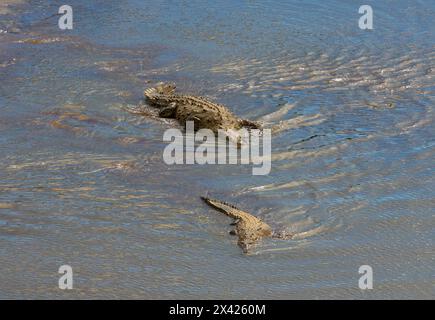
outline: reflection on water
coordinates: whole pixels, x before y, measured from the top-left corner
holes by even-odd
[[[138,1],[104,3],[104,7],[78,0],[71,4],[75,11],[75,29],[68,33],[57,30],[57,20],[49,17],[59,9],[49,1],[12,1],[21,7],[8,6],[8,14],[0,17],[0,62],[0,267],[0,298],[284,298],[427,298],[433,295],[434,213],[434,113],[434,5],[417,1],[396,1],[394,5],[375,3],[375,30],[363,31],[357,28],[359,2],[327,2],[231,1],[148,2]],[[249,165],[204,166],[193,165],[166,166],[162,159],[164,130],[175,124],[156,118],[151,109],[145,117],[125,111],[140,104],[143,88],[157,81],[174,81],[181,92],[205,95],[229,106],[239,116],[261,121],[272,130],[272,172],[266,176],[252,176]],[[229,233],[228,218],[206,207],[198,197],[207,192],[263,218],[276,229],[298,234],[290,241],[265,240],[252,255],[243,256]],[[65,263],[74,267],[74,290],[67,294],[57,289],[57,269]],[[358,290],[358,267],[366,263],[374,268],[375,290],[366,293]],[[4,14],[6,6],[0,4],[0,14]]]

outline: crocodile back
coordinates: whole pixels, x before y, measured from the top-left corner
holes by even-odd
[[[254,220],[256,221],[242,219],[238,222],[236,226],[236,230],[238,237],[238,244],[242,249],[244,253],[248,253],[249,249],[256,245],[262,238],[272,236],[272,231],[270,226],[258,219]]]

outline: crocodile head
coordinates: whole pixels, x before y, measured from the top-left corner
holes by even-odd
[[[161,82],[157,84],[157,85],[155,88],[158,94],[163,95],[170,95],[174,93],[176,88],[177,87],[173,84],[170,84]]]

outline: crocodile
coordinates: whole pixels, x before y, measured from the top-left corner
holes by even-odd
[[[292,239],[294,235],[283,231],[274,231],[267,223],[247,212],[243,211],[228,203],[202,196],[201,199],[210,206],[236,220],[232,224],[236,228],[229,233],[238,236],[238,244],[244,253],[248,253],[251,248],[255,247],[258,242],[263,238],[267,238]]]
[[[186,126],[186,121],[193,121],[194,129],[196,131],[200,129],[209,129],[217,134],[219,130],[223,131],[229,138],[240,143],[240,138],[237,131],[243,128],[249,129],[262,129],[259,123],[245,119],[238,118],[225,106],[211,101],[204,97],[191,95],[175,94],[176,85],[164,83],[158,83],[155,87],[147,88],[144,92],[145,99],[148,104],[159,109],[159,117],[164,118],[175,118],[182,126]]]

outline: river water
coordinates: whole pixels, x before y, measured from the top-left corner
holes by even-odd
[[[101,1],[69,0],[74,16],[74,30],[58,29],[58,2],[43,0],[2,1],[0,15],[0,298],[135,298],[295,299],[434,298],[435,181],[434,176],[435,144],[434,123],[435,1],[366,1],[374,10],[374,30],[361,30],[358,25],[360,1],[279,1],[275,0],[171,1]],[[253,177],[250,165],[166,165],[163,161],[163,134],[172,124],[128,113],[123,108],[140,104],[143,89],[158,81],[174,81],[180,91],[204,95],[228,106],[239,116],[264,122],[266,127],[276,127],[272,140],[272,167],[269,175]],[[261,217],[273,227],[302,235],[294,240],[265,239],[250,255],[243,255],[234,237],[228,234],[231,220],[203,204],[198,196],[208,193]],[[63,291],[58,288],[59,266],[70,265],[73,269],[74,289]],[[373,270],[373,290],[361,290],[358,285],[360,265],[370,265]]]

